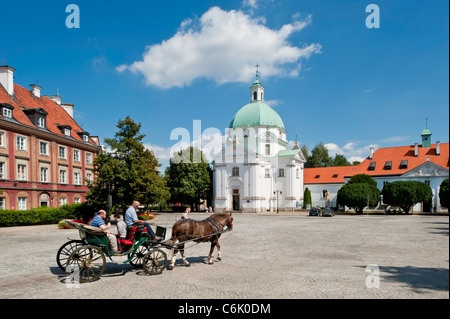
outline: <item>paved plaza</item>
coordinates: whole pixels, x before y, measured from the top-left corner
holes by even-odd
[[[333,298],[449,298],[449,216],[360,216],[308,217],[304,213],[274,215],[234,214],[234,231],[223,235],[220,241],[223,260],[212,265],[205,264],[210,244],[187,245],[186,255],[192,267],[184,267],[180,258],[173,270],[166,270],[159,276],[147,276],[144,271],[122,263],[125,257],[115,257],[113,263],[109,259],[104,273],[98,281],[70,288],[65,281],[66,275],[58,268],[55,258],[58,248],[69,239],[78,239],[78,230],[59,230],[56,225],[0,228],[0,239],[2,244],[0,250],[0,298],[156,298],[207,299],[240,298],[248,299]],[[174,214],[160,214],[156,225],[168,227],[168,238],[175,218]],[[192,218],[201,220],[208,214],[192,214]]]

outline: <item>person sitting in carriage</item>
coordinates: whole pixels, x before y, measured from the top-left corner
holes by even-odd
[[[152,240],[159,240],[162,238],[157,237],[150,225],[142,220],[139,220],[137,216],[136,210],[140,205],[139,201],[134,201],[132,205],[126,210],[124,218],[125,222],[128,227],[132,226],[136,226],[139,223],[143,223],[146,229]]]
[[[93,218],[90,224],[90,225],[94,227],[98,227],[105,231],[107,236],[109,240],[112,253],[118,253],[118,245],[116,236],[107,230],[112,226],[109,222],[106,226],[104,220],[106,217],[106,211],[102,210],[99,210],[98,214]]]

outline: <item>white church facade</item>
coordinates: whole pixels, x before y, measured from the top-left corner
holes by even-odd
[[[226,142],[222,151],[215,155],[213,160],[214,208],[216,212],[227,211],[236,211],[248,213],[259,213],[269,211],[294,211],[303,200],[303,167],[305,159],[297,144],[291,149],[287,149],[288,142],[286,138],[286,132],[283,121],[276,111],[264,102],[264,88],[259,81],[257,76],[256,80],[251,87],[251,101],[237,112],[230,123]]]

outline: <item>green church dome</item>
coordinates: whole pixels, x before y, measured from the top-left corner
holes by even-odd
[[[231,122],[229,128],[235,128],[247,126],[275,126],[280,128],[285,129],[284,124],[279,114],[268,105],[261,101],[253,101],[243,107],[236,113]]]

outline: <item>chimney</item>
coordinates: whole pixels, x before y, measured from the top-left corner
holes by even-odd
[[[14,93],[14,80],[13,74],[15,70],[14,68],[4,65],[0,67],[0,83],[4,88],[9,95],[13,95]]]
[[[436,155],[440,155],[440,141],[437,141],[436,144]]]
[[[418,148],[418,143],[415,143],[414,146],[414,156],[417,157],[418,157],[419,153]]]
[[[374,152],[374,148],[372,147],[370,147],[370,152],[369,159],[373,159]]]
[[[61,106],[61,104],[62,98],[58,95],[54,96],[45,96],[48,98],[54,101],[55,102],[60,106]]]
[[[34,95],[35,96],[38,98],[40,98],[40,90],[43,88],[39,86],[34,84],[31,84],[32,92]]]
[[[73,110],[74,104],[65,103],[61,103],[61,107],[64,108],[67,113],[73,118]]]

